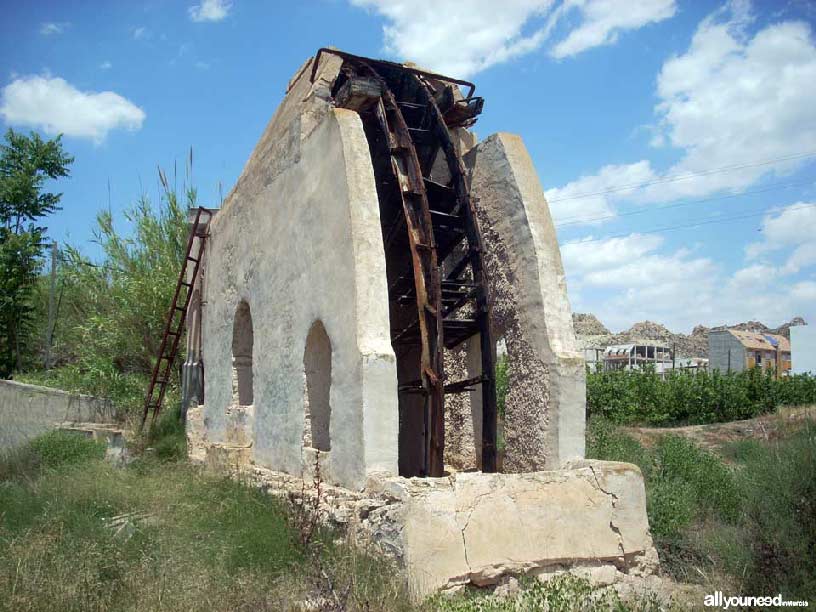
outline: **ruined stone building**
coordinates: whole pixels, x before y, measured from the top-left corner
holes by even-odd
[[[472,84],[400,65],[324,49],[298,70],[236,184],[216,215],[201,215],[193,233],[195,267],[187,309],[188,349],[185,382],[191,457],[229,463],[278,482],[315,474],[335,488],[334,503],[345,503],[344,521],[406,566],[417,592],[467,582],[486,583],[503,574],[567,564],[609,563],[616,571],[645,570],[653,560],[640,473],[634,466],[584,461],[585,407],[584,362],[576,347],[559,248],[544,193],[521,137],[500,132],[479,141],[470,129],[483,107]],[[494,372],[498,342],[506,346],[509,386],[503,418],[498,414]]]

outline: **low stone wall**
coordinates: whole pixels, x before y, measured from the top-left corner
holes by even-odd
[[[20,383],[14,381],[0,380],[0,450],[13,448],[38,435],[57,428],[64,428],[67,423],[85,423],[112,424],[120,422],[122,416],[110,401],[49,388]]]

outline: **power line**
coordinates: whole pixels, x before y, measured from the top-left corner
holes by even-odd
[[[623,234],[573,241],[564,244],[583,244],[614,239],[627,237],[633,234],[643,235],[657,233],[679,229],[687,229],[712,224],[761,216],[782,210],[797,210],[816,206],[816,203],[810,203],[786,207],[775,207],[759,212],[720,218],[708,218],[702,221],[685,224],[669,226],[642,231],[635,231]]]
[[[786,161],[792,161],[816,156],[816,151],[804,153],[749,163],[721,167],[699,172],[690,172],[680,175],[670,175],[644,182],[630,184],[595,192],[590,192],[582,194],[549,200],[550,204],[557,202],[579,199],[602,195],[640,188],[658,184],[670,183],[702,176],[707,176],[723,172],[774,164]]]
[[[595,217],[584,217],[580,216],[566,217],[564,221],[555,224],[555,228],[559,228],[572,225],[580,225],[597,221],[607,220],[616,218],[649,213],[655,211],[677,208],[685,206],[728,199],[733,199],[767,192],[775,190],[810,184],[814,184],[812,180],[789,183],[778,183],[770,185],[765,188],[746,192],[683,202],[660,206],[653,206],[647,207],[637,210]]]

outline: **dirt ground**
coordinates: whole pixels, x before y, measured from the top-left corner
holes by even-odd
[[[651,447],[660,436],[671,434],[688,438],[703,448],[716,452],[720,451],[724,445],[738,440],[749,439],[769,441],[783,437],[793,429],[805,426],[806,422],[816,420],[816,405],[784,407],[777,412],[752,419],[723,423],[666,428],[644,427],[625,427],[621,429],[638,440],[643,445]]]

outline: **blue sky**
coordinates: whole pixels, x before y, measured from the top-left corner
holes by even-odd
[[[60,182],[64,209],[49,220],[50,236],[96,255],[91,239],[96,211],[109,206],[118,214],[144,193],[157,200],[157,164],[170,174],[176,161],[181,182],[187,149],[194,149],[193,178],[203,204],[216,206],[231,188],[297,67],[320,47],[330,45],[362,55],[408,61],[455,76],[473,79],[487,103],[475,130],[481,138],[498,131],[521,133],[536,165],[558,228],[573,310],[592,312],[615,331],[647,318],[688,333],[695,323],[714,325],[756,318],[774,326],[797,315],[816,320],[816,8],[810,2],[717,3],[677,0],[510,0],[500,3],[484,0],[320,0],[292,3],[241,0],[188,2],[6,3],[0,30],[0,120],[7,126],[51,135],[62,132],[67,150],[76,157],[71,178]]]

